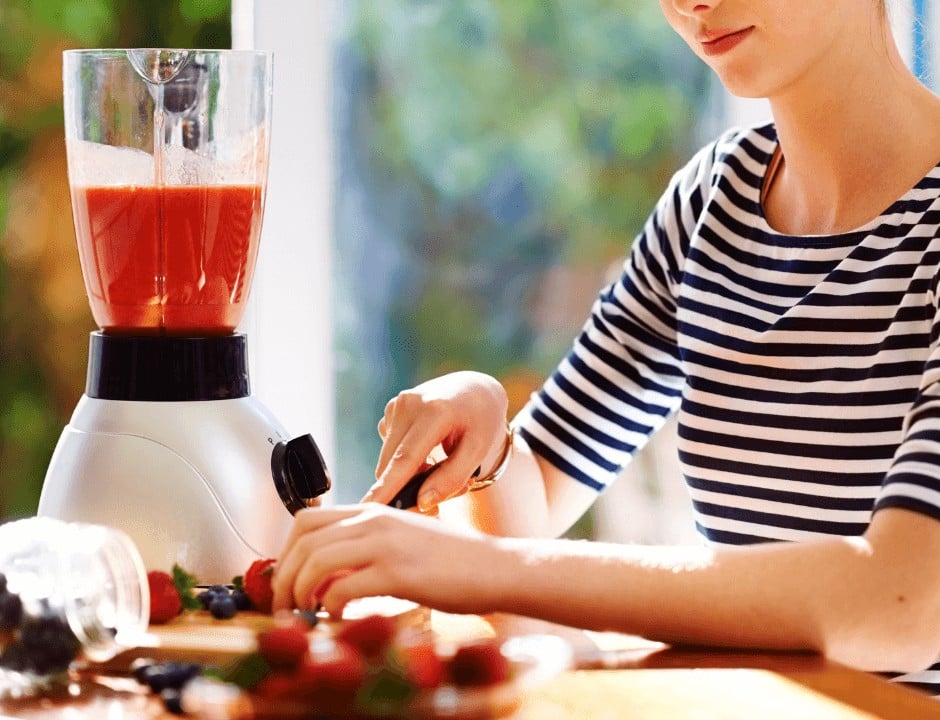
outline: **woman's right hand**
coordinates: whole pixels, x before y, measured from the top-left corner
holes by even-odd
[[[433,379],[400,393],[387,404],[377,429],[383,441],[376,469],[376,482],[362,500],[387,504],[413,475],[425,467],[428,457],[439,444],[447,456],[422,485],[418,499],[418,509],[426,512],[434,509],[441,501],[464,493],[476,469],[481,466],[484,475],[495,467],[505,443],[508,401],[505,390],[496,379],[479,372],[459,371]]]

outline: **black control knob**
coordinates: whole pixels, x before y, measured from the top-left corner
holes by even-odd
[[[313,500],[330,489],[331,483],[325,462],[312,436],[308,434],[285,441],[278,442],[273,448],[271,460],[272,474],[275,486],[284,505],[292,515],[298,511],[313,504]]]

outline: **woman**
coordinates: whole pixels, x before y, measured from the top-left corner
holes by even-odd
[[[812,649],[861,669],[905,672],[904,680],[928,684],[935,679],[929,668],[940,652],[940,498],[940,106],[940,101],[903,67],[882,3],[871,0],[794,3],[789,0],[660,0],[669,23],[735,95],[769,98],[773,123],[730,131],[702,150],[674,177],[627,258],[622,276],[601,293],[573,349],[506,432],[506,393],[494,379],[466,371],[431,380],[392,399],[378,427],[384,443],[368,504],[300,512],[277,566],[275,606],[322,604],[332,613],[357,596],[391,594],[455,612],[509,611],[591,629],[618,630],[664,641],[782,649]],[[563,534],[671,412],[678,412],[680,457],[706,547],[656,548],[538,539]],[[384,508],[438,443],[448,455],[421,488],[421,510],[460,494],[474,528]],[[465,493],[475,468],[489,475],[499,465],[496,482],[479,492]]]

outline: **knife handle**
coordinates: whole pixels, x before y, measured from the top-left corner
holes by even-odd
[[[399,509],[411,509],[417,506],[417,500],[420,489],[424,482],[438,466],[438,464],[434,464],[414,475],[399,491],[387,505]],[[480,474],[482,468],[478,467],[471,477],[474,478]]]
[[[399,491],[387,505],[399,509],[410,509],[417,506],[417,500],[420,489],[423,483],[438,466],[435,464],[421,471],[413,476]]]

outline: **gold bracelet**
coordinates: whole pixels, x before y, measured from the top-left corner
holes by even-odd
[[[512,450],[514,443],[515,428],[507,424],[505,443],[498,461],[494,470],[484,477],[478,477],[481,470],[479,466],[467,486],[470,491],[477,491],[488,487],[496,482],[505,472],[509,465],[512,455]]]

